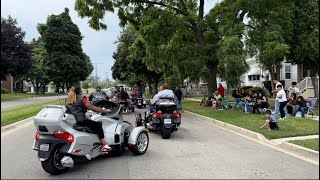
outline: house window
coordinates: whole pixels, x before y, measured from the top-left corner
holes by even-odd
[[[248,77],[249,81],[253,81],[260,80],[260,75],[248,75]]]
[[[285,66],[285,79],[291,79],[291,66]]]

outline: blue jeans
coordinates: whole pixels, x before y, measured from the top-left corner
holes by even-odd
[[[240,98],[235,98],[236,102],[233,108],[234,109],[239,103],[239,108],[240,106],[240,100],[241,102]]]
[[[307,112],[308,108],[306,107],[300,107],[298,108],[293,112],[292,116],[295,116],[298,111],[302,111],[301,112],[302,117],[305,117],[305,113]]]
[[[238,103],[239,105],[240,110],[244,110],[245,102],[240,102]]]
[[[274,116],[275,116],[279,115],[280,109],[280,103],[278,99],[275,100],[275,105]],[[288,114],[287,110],[287,106],[284,107],[285,116],[289,115]]]
[[[177,104],[178,102],[177,107],[178,109],[182,109],[182,100],[177,100]]]
[[[246,102],[248,103],[245,103],[246,112],[248,112],[249,114],[250,110],[250,105],[249,104],[251,103]]]

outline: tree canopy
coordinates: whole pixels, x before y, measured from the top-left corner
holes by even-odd
[[[67,85],[67,88],[71,86],[75,83],[79,81],[84,80],[92,73],[93,67],[89,57],[84,53],[81,44],[82,37],[80,31],[76,24],[73,23],[69,14],[69,10],[66,8],[64,12],[58,15],[52,15],[47,18],[47,23],[38,25],[38,30],[41,35],[44,45],[46,52],[45,56],[44,61],[45,66],[47,66],[48,77],[58,86],[63,83]]]
[[[16,77],[21,77],[28,72],[29,72],[32,66],[31,53],[31,48],[28,43],[24,41],[25,33],[21,28],[17,26],[17,20],[9,16],[8,19],[1,17],[1,80],[6,80],[6,76],[9,74]]]

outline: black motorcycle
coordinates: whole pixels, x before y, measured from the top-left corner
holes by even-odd
[[[133,112],[134,112],[134,108],[131,103],[128,102],[128,100],[121,100],[120,99],[119,104],[123,112],[127,113],[131,110]]]
[[[150,110],[146,111],[144,117],[144,119],[142,119],[142,115],[139,113],[136,114],[136,126],[144,126],[148,129],[160,133],[163,139],[167,139],[170,138],[172,132],[176,131],[179,129],[181,122],[181,115],[177,110],[177,106],[175,102],[174,103],[172,98],[160,98],[160,100],[155,106],[155,112],[150,112]]]

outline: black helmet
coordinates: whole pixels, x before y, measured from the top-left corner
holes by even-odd
[[[80,94],[81,88],[79,87],[75,87],[74,91],[76,94]]]
[[[97,86],[96,89],[98,91],[102,90],[101,89],[101,86]]]

